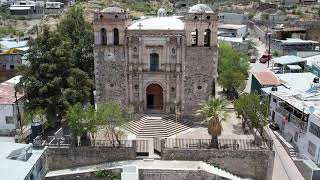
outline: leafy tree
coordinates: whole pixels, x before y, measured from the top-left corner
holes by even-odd
[[[74,145],[77,146],[77,137],[81,135],[81,144],[84,145],[88,143],[86,143],[87,137],[87,133],[90,132],[94,133],[96,130],[96,125],[95,110],[92,105],[86,108],[83,108],[81,104],[79,103],[69,107],[66,116],[67,121],[70,128],[72,130],[73,138]]]
[[[92,82],[90,80],[87,75],[73,65],[72,61],[71,44],[69,39],[60,35],[58,32],[50,32],[47,27],[45,27],[42,34],[36,39],[29,44],[30,48],[28,52],[28,64],[19,67],[19,72],[22,76],[19,84],[17,85],[24,89],[27,95],[27,101],[25,105],[26,110],[42,109],[45,113],[48,120],[51,126],[56,126],[58,115],[63,115],[69,106],[78,102],[83,103],[89,97],[90,93],[88,86],[91,87]]]
[[[60,34],[65,37],[69,38],[71,41],[71,47],[72,59],[72,63],[78,68],[83,71],[87,73],[91,79],[94,79],[94,65],[93,48],[94,40],[93,29],[90,23],[85,20],[83,7],[79,3],[69,8],[69,9],[65,14],[59,24],[57,29]]]
[[[200,108],[197,112],[198,117],[199,115],[203,117],[208,123],[208,132],[212,137],[210,145],[210,147],[216,148],[220,148],[218,146],[218,136],[222,134],[223,128],[221,122],[227,119],[227,114],[224,110],[226,105],[225,101],[221,99],[212,97],[208,97],[210,98],[206,101],[200,104]]]
[[[249,62],[249,57],[246,55],[234,49],[233,49],[231,45],[225,42],[223,42],[219,44],[218,71],[219,75],[218,79],[218,83],[222,86],[222,88],[226,89],[228,93],[231,97],[236,96],[238,92],[242,90],[245,86],[245,81],[248,76]]]
[[[235,108],[239,115],[241,115],[244,120],[245,121],[249,122],[252,127],[255,128],[254,134],[255,140],[256,143],[257,141],[257,131],[259,130],[261,135],[262,134],[262,130],[264,126],[268,123],[268,108],[267,104],[260,99],[259,95],[255,94],[252,94],[244,93],[240,95],[239,99],[236,100],[235,104]]]
[[[109,140],[112,141],[113,146],[117,145],[116,144],[115,142],[116,142],[121,145],[121,137],[123,133],[119,128],[124,126],[129,121],[130,113],[131,112],[126,109],[122,108],[119,102],[115,101],[108,101],[98,105],[98,108],[96,114],[98,124],[103,126],[106,130],[106,134]]]

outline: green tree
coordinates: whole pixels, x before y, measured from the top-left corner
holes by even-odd
[[[232,99],[232,97],[237,96],[238,92],[244,89],[245,85],[246,78],[248,77],[249,61],[249,57],[246,55],[232,48],[232,47],[229,43],[223,42],[219,44],[218,71],[219,75],[218,78],[218,82],[222,87],[223,88],[227,90],[227,95],[229,95]]]
[[[109,140],[112,141],[113,146],[115,146],[117,142],[120,146],[121,142],[121,137],[123,136],[123,132],[118,128],[124,127],[124,125],[126,125],[129,120],[130,115],[130,111],[126,109],[121,107],[120,103],[116,101],[109,101],[99,104],[98,106],[96,114],[98,124],[105,128],[106,132],[106,134]]]
[[[243,119],[244,121],[249,123],[255,130],[254,132],[255,142],[257,142],[257,131],[259,131],[261,135],[262,134],[262,130],[265,125],[267,125],[268,121],[268,107],[266,103],[259,96],[259,95],[253,93],[253,94],[244,93],[240,95],[239,99],[236,100],[235,104],[235,108],[238,113]]]
[[[27,59],[28,61],[27,65],[21,65],[19,68],[19,73],[22,77],[18,85],[24,89],[27,95],[27,101],[25,104],[25,111],[37,109],[41,109],[45,112],[47,119],[51,126],[56,126],[58,115],[63,115],[69,106],[78,102],[83,103],[87,100],[90,94],[89,88],[93,85],[87,75],[73,65],[72,61],[71,44],[69,39],[60,35],[58,32],[50,32],[47,27],[45,27],[42,34],[36,39],[30,43]]]
[[[94,133],[97,129],[97,122],[95,116],[95,110],[93,106],[89,106],[85,108],[83,108],[81,104],[77,102],[77,104],[70,106],[66,114],[66,118],[69,126],[72,132],[73,138],[73,145],[77,146],[77,137],[80,136],[81,138],[81,145],[87,145],[87,138],[88,132]]]
[[[224,111],[226,104],[224,100],[218,98],[210,97],[207,101],[203,102],[200,104],[200,108],[197,112],[197,115],[203,117],[208,123],[208,132],[212,137],[210,145],[210,147],[214,148],[218,148],[218,136],[222,134],[223,128],[221,122],[227,119],[227,112]]]
[[[83,8],[79,3],[69,8],[58,25],[57,29],[60,34],[66,38],[70,39],[71,43],[71,49],[70,49],[72,56],[72,63],[78,68],[83,71],[87,73],[91,79],[94,79],[94,63],[93,50],[94,38],[93,29],[90,23],[85,20]]]

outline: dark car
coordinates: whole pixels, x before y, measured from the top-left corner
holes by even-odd
[[[275,131],[280,129],[278,124],[276,123],[270,123],[269,127],[270,129]]]
[[[250,61],[251,63],[255,63],[257,59],[255,56],[251,56],[250,59]]]
[[[260,63],[264,63],[268,62],[271,58],[271,54],[270,54],[266,53],[268,54],[263,54],[261,58],[259,59]]]

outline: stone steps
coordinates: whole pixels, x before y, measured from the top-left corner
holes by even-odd
[[[142,115],[137,117],[138,119],[134,121],[130,121],[127,126],[127,129],[134,134],[139,138],[169,137],[170,136],[188,129],[192,126],[190,122],[176,121],[175,115],[171,115],[154,114],[150,115]]]

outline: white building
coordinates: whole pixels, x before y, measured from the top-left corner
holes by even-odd
[[[284,138],[289,142],[296,146],[299,151],[300,157],[306,157],[312,160],[319,165],[320,137],[320,85],[318,77],[311,73],[288,73],[286,74],[276,74],[283,85],[277,87],[277,90],[272,91],[271,87],[262,89],[265,93],[270,94],[270,106],[271,120],[279,125],[279,126]]]
[[[239,37],[241,38],[246,36],[247,34],[247,26],[245,25],[228,24],[227,24],[219,24],[218,27],[218,36],[233,37]]]
[[[0,156],[0,165],[1,179],[6,180],[44,180],[46,173],[48,169],[47,165],[46,152],[47,147],[41,148],[35,148],[30,144],[23,144],[4,142],[0,142],[0,147],[1,151]]]
[[[221,12],[219,13],[218,14],[219,23],[230,24],[247,24],[248,22],[248,16],[244,14],[237,13]]]
[[[19,126],[18,115],[18,111],[17,107],[19,107],[19,110],[21,114],[22,112],[22,108],[21,104],[23,103],[23,94],[15,91],[15,86],[19,81],[21,76],[17,76],[15,77],[4,82],[0,84],[0,134],[5,135],[13,135],[15,134],[15,130],[21,126]]]

